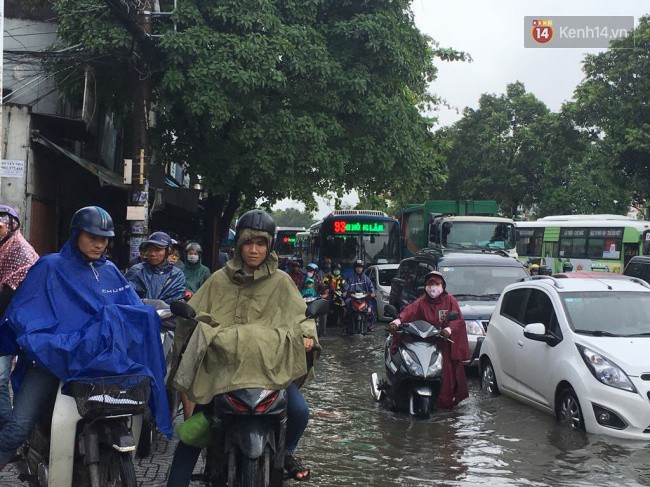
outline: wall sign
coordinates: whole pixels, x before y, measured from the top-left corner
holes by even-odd
[[[25,160],[14,160],[2,159],[0,166],[0,177],[13,178],[23,178],[25,173]]]

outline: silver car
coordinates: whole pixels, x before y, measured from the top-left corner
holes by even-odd
[[[384,316],[384,306],[388,304],[391,290],[391,282],[399,267],[399,264],[376,264],[367,268],[365,272],[375,287],[376,293],[377,312],[378,320],[386,321],[390,321],[390,318]]]

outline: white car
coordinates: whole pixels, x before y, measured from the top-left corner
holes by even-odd
[[[489,322],[486,337],[482,345],[479,358],[482,390],[492,394],[502,393],[555,415],[559,421],[573,429],[631,439],[650,440],[650,285],[639,279],[632,280],[587,278],[583,279],[562,279],[540,276],[505,287]]]
[[[391,291],[391,281],[396,274],[400,264],[377,264],[368,267],[365,272],[372,282],[375,288],[376,292],[377,312],[378,320],[389,320],[391,319],[384,316],[384,306],[389,304],[389,298]]]

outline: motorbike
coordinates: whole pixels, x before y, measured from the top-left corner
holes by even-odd
[[[346,332],[351,335],[356,334],[360,334],[365,335],[367,332],[368,321],[372,311],[368,302],[369,294],[360,291],[350,294],[350,301],[349,314],[346,325]]]
[[[150,393],[150,378],[142,375],[124,375],[72,381],[67,384],[68,392],[64,395],[60,384],[52,412],[39,420],[33,428],[29,439],[21,448],[15,464],[19,480],[26,483],[31,487],[99,487],[112,486],[133,487],[137,486],[133,460],[133,453],[137,445],[142,419]]]
[[[284,478],[284,447],[287,417],[287,395],[285,390],[271,390],[259,388],[249,388],[216,395],[203,412],[210,421],[213,440],[207,450],[205,467],[203,473],[191,476],[193,481],[201,481],[212,487],[239,486],[281,486]],[[329,301],[322,299],[317,299],[307,304],[306,317],[313,318],[325,316],[329,309]],[[179,314],[185,318],[193,318],[189,313],[191,306],[184,304],[189,310],[187,315]],[[308,369],[314,364],[310,362],[311,354],[307,354]],[[189,336],[183,347],[182,354],[189,341]]]
[[[439,329],[425,321],[417,321],[410,323],[403,323],[401,328],[397,333],[403,334],[397,353],[391,354],[390,348],[393,337],[389,335],[385,344],[385,357],[386,379],[380,382],[377,372],[371,375],[371,392],[376,401],[385,401],[391,410],[408,411],[411,416],[426,418],[435,406],[442,384],[443,357],[439,347],[440,340],[452,341],[443,337]],[[458,312],[450,312],[441,323],[441,329],[449,322],[459,318]],[[396,318],[398,314],[393,306],[387,305],[384,312],[387,317]]]
[[[180,392],[167,385],[171,366],[172,351],[175,332],[175,316],[174,312],[175,302],[171,306],[162,300],[147,299],[143,299],[143,303],[153,306],[162,320],[160,334],[166,365],[167,373],[165,377],[166,393],[172,422],[179,410],[181,400],[181,396]],[[136,455],[141,458],[149,456],[152,450],[155,432],[155,423],[150,411],[147,407],[143,415],[141,434],[137,446]]]
[[[343,321],[345,314],[345,300],[341,291],[335,290],[333,291],[329,291],[328,295],[328,299],[331,304],[329,308],[327,319],[331,326],[340,326]]]

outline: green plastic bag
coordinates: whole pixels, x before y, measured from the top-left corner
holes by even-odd
[[[194,415],[182,423],[178,424],[175,429],[181,441],[187,445],[199,448],[204,448],[210,445],[212,438],[212,434],[210,424],[203,412],[201,412]]]

